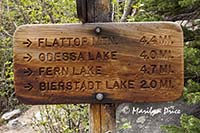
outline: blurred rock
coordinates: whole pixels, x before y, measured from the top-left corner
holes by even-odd
[[[21,110],[19,109],[17,109],[10,112],[7,112],[2,115],[1,119],[7,120],[11,120],[9,119],[15,118],[21,114]]]
[[[185,103],[185,102],[181,100],[178,100],[174,102],[153,103],[128,103],[120,104],[117,109],[117,118],[118,124],[117,122],[117,127],[121,127],[125,122],[131,124],[131,128],[125,129],[118,129],[118,133],[163,133],[163,132],[160,128],[160,126],[165,125],[175,125],[179,126],[180,124],[180,116],[184,113],[200,118],[200,104],[193,105],[189,105]],[[123,120],[127,119],[126,120],[126,121]]]
[[[23,123],[18,119],[20,118],[16,118],[16,119],[11,120],[7,123],[7,127],[11,129],[17,129],[22,127],[26,124],[24,123]]]
[[[40,111],[39,111],[33,116],[37,119],[35,120],[41,121],[42,119],[42,117]]]
[[[145,116],[141,116],[137,118],[136,123],[144,124],[145,120],[146,122]]]

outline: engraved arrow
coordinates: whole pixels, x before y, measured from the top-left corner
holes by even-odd
[[[28,40],[22,43],[25,44],[28,48],[32,43],[32,41],[28,39],[26,39]]]
[[[24,75],[26,76],[30,76],[31,75],[33,71],[29,68],[25,69],[24,70]]]
[[[24,89],[28,90],[29,92],[33,87],[31,83],[26,83],[28,84],[24,86]]]
[[[28,56],[24,56],[24,61],[25,59],[28,63],[32,58],[32,57],[29,53],[25,54]]]

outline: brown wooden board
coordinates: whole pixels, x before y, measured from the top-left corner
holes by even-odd
[[[17,97],[23,102],[29,104],[45,104],[68,103],[110,103],[133,102],[158,102],[175,100],[182,95],[184,78],[183,75],[183,36],[181,28],[178,24],[170,22],[151,22],[147,23],[102,23],[80,24],[64,24],[30,25],[20,26],[15,33],[14,38],[14,73],[15,89]],[[97,100],[95,96],[99,93],[103,94],[103,100]]]

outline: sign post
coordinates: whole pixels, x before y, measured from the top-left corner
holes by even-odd
[[[63,24],[27,25],[19,27],[14,36],[14,77],[16,93],[17,97],[23,102],[29,104],[48,104],[71,103],[90,103],[90,132],[95,133],[116,132],[115,129],[116,122],[115,117],[117,103],[130,102],[158,102],[175,100],[182,95],[183,87],[183,37],[181,28],[177,24],[169,22],[129,23],[104,23],[111,21],[111,9],[110,4],[111,0],[77,0],[78,14],[84,24]]]
[[[116,112],[117,104],[111,103],[107,104],[103,104],[102,103],[98,104],[90,104],[89,116],[90,120],[90,133],[115,133],[116,131]],[[83,23],[90,22],[88,23],[103,22],[111,22],[111,0],[76,0],[77,4],[77,10],[79,18]],[[99,35],[101,35],[103,31],[104,33],[108,32],[98,26],[99,27],[95,29],[95,32]],[[96,95],[96,98],[100,100],[98,101],[102,101],[104,98],[104,94],[100,93]],[[111,79],[111,77],[109,77],[109,82]]]

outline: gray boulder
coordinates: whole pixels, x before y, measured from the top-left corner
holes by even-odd
[[[192,105],[188,105],[184,102],[181,100],[180,100],[173,102],[153,103],[128,103],[120,104],[117,109],[117,122],[118,120],[117,126],[119,127],[123,127],[124,123],[129,123],[130,126],[127,128],[118,128],[118,133],[163,133],[163,132],[160,128],[160,126],[165,125],[175,125],[179,126],[180,124],[180,116],[184,113],[196,116],[196,117],[200,118],[200,104]]]
[[[17,109],[10,112],[7,112],[2,115],[1,119],[5,120],[9,120],[15,118],[21,114],[21,110],[19,109]]]

